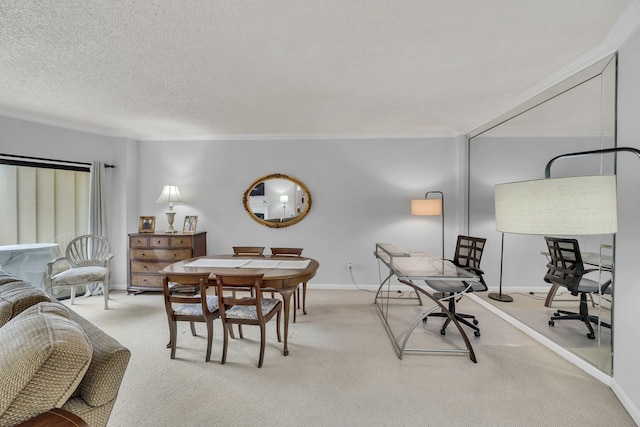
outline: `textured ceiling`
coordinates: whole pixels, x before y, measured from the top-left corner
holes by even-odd
[[[504,111],[534,88],[592,51],[602,49],[637,0],[279,0],[83,0],[0,0],[0,113],[142,139],[157,138],[413,137],[443,135],[461,135]]]

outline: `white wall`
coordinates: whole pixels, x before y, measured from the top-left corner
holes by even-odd
[[[629,153],[623,153],[618,156],[618,230],[616,246],[616,265],[614,326],[614,360],[613,365],[615,386],[614,390],[619,389],[621,399],[627,399],[635,408],[635,420],[640,421],[640,370],[638,366],[640,351],[640,338],[637,316],[640,299],[640,281],[638,277],[640,230],[639,212],[640,208],[640,159]],[[626,146],[640,149],[640,32],[636,32],[619,50],[618,119],[618,146]]]
[[[139,197],[138,215],[156,215],[156,229],[163,230],[166,226],[165,205],[154,203],[164,184],[171,183],[178,185],[185,202],[176,206],[176,224],[181,228],[185,215],[199,215],[198,231],[207,231],[208,253],[228,253],[233,245],[296,246],[305,248],[303,254],[319,260],[320,268],[313,283],[340,285],[352,283],[346,264],[351,261],[357,284],[379,284],[377,263],[373,255],[376,242],[391,242],[408,250],[426,250],[439,255],[441,250],[440,217],[411,217],[410,212],[410,199],[423,198],[426,191],[440,190],[445,193],[447,253],[453,253],[461,213],[460,166],[462,141],[452,138],[392,140],[258,141],[148,141],[140,143],[139,178]],[[251,183],[260,177],[272,173],[283,173],[301,180],[309,189],[312,199],[310,213],[300,222],[287,228],[277,229],[262,226],[249,217],[242,204],[242,196]]]

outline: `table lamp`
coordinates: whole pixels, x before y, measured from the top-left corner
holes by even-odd
[[[426,193],[424,199],[415,199],[411,201],[411,214],[421,216],[436,216],[440,215],[442,219],[442,230],[441,234],[442,242],[442,258],[444,258],[444,197],[442,191],[431,191]],[[439,198],[428,198],[432,194],[439,195]]]
[[[166,233],[177,233],[177,231],[173,228],[173,224],[176,212],[173,209],[173,202],[182,202],[180,195],[178,187],[175,185],[165,185],[163,189],[161,194],[156,201],[158,203],[168,203],[168,209],[166,212],[166,214],[169,226]]]

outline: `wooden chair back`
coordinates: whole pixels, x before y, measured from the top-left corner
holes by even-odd
[[[301,254],[303,250],[303,248],[286,247],[274,247],[270,248],[272,255],[277,256],[292,256],[301,257]]]
[[[264,251],[265,247],[251,246],[233,246],[233,251],[235,256],[262,256]]]

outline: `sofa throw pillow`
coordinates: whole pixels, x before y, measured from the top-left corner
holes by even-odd
[[[51,300],[45,293],[31,284],[21,280],[17,280],[0,286],[0,327],[19,314],[26,309],[40,302]]]
[[[70,319],[67,309],[62,304],[51,302],[42,302],[25,310],[0,328],[0,407],[0,425],[13,425],[31,418],[54,407],[61,407],[73,393],[89,366],[92,356],[92,347],[85,333],[77,323]]]

